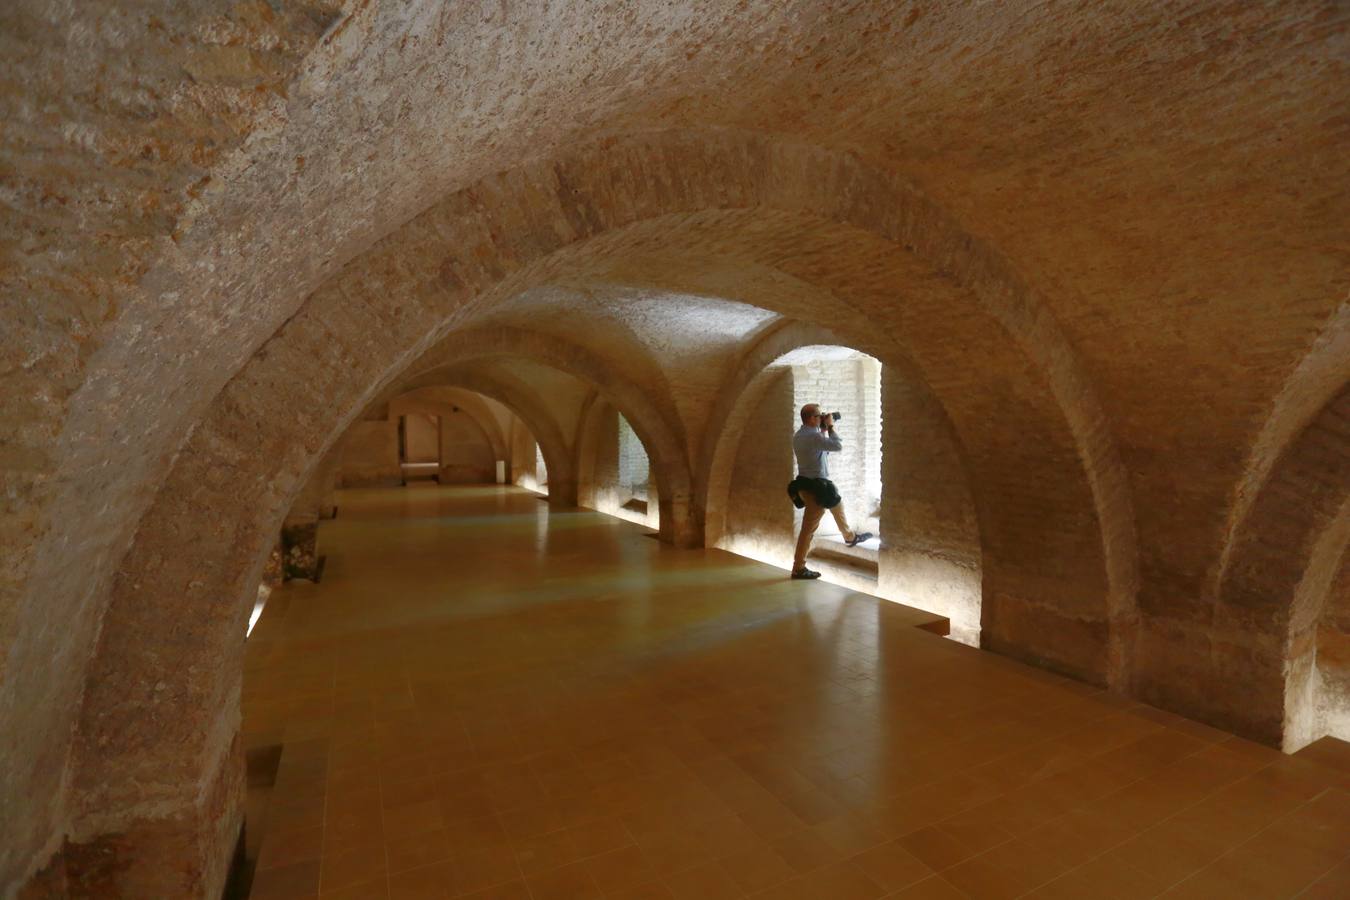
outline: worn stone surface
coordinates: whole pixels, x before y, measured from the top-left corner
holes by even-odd
[[[1310,429],[1350,379],[1347,249],[1347,8],[1341,3],[1045,5],[1032,17],[1016,4],[600,2],[500,7],[432,2],[48,3],[20,0],[0,10],[7,73],[0,97],[1,364],[0,755],[0,886],[20,885],[65,846],[124,846],[145,879],[170,822],[201,823],[235,735],[242,626],[282,520],[319,462],[354,422],[379,440],[367,406],[424,374],[417,362],[439,345],[444,380],[528,411],[559,502],[576,501],[582,401],[551,421],[539,398],[564,392],[555,370],[613,402],[648,448],[666,538],[688,544],[704,536],[710,406],[756,339],[782,317],[835,332],[838,342],[875,356],[938,405],[963,478],[948,498],[978,530],[984,644],[1275,741],[1285,721],[1287,660],[1340,659],[1345,581],[1334,572],[1335,480],[1316,486],[1286,462],[1317,459],[1326,478],[1347,454],[1343,427]],[[215,890],[222,837],[185,837],[200,892]],[[501,338],[486,354],[453,341],[476,332]]]
[[[317,548],[317,533],[318,521],[317,517],[297,517],[291,514],[283,523],[281,531],[283,580],[304,579],[318,582],[320,575],[320,559]]]

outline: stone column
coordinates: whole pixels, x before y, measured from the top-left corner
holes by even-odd
[[[575,477],[567,473],[556,473],[550,472],[550,479],[547,486],[548,490],[548,502],[551,507],[562,508],[569,508],[578,506],[578,486]]]

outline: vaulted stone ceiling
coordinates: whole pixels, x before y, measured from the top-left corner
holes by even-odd
[[[68,832],[86,838],[196,809],[229,746],[228,688],[167,688],[174,702],[212,709],[180,768],[132,799],[100,777],[148,740],[120,726],[167,700],[133,691],[165,657],[90,665],[99,640],[135,647],[158,617],[205,609],[200,630],[231,627],[226,595],[251,577],[254,551],[306,469],[361,407],[454,329],[497,324],[579,339],[606,334],[605,356],[683,384],[669,360],[703,340],[748,341],[768,318],[694,297],[725,299],[828,326],[890,365],[911,366],[948,407],[982,491],[991,554],[1008,558],[1017,592],[1056,590],[1013,562],[1037,549],[1014,525],[1057,510],[1067,593],[1106,594],[1119,622],[1150,618],[1131,676],[1145,697],[1191,709],[1248,654],[1275,666],[1284,640],[1253,629],[1280,613],[1218,602],[1241,569],[1249,516],[1296,439],[1350,377],[1348,11],[1344,3],[1043,5],[840,2],[482,4],[265,2],[51,4],[20,0],[0,10],[0,46],[7,60],[0,141],[4,506],[0,624],[2,671],[0,795],[22,801],[0,838],[0,884],[27,875]],[[210,578],[178,567],[187,546],[229,548],[196,563]],[[687,416],[699,401],[695,390],[670,400]]]

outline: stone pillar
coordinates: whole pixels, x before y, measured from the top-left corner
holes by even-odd
[[[243,827],[245,769],[240,740],[237,735],[207,789],[196,799],[181,806],[161,805],[156,815],[118,822],[115,831],[69,837],[51,861],[17,893],[22,900],[48,900],[55,897],[77,900],[118,897],[183,897],[212,898],[221,896]]]
[[[578,486],[575,477],[562,473],[557,474],[550,472],[550,479],[547,485],[547,496],[550,507],[563,508],[572,508],[578,506]]]
[[[956,438],[939,401],[924,387],[891,366],[882,371],[882,474],[881,547],[878,563],[878,592],[884,597],[948,617],[953,638],[977,646],[981,628],[982,593],[981,570],[982,553],[976,511]]]
[[[660,540],[682,549],[695,549],[703,546],[703,531],[702,518],[688,493],[681,493],[670,496],[662,492],[659,503],[659,522],[658,535]]]
[[[318,519],[332,519],[336,513],[336,492],[341,466],[341,450],[339,445],[335,445],[315,467],[306,483],[297,496],[291,510],[290,516],[305,517],[311,516]]]

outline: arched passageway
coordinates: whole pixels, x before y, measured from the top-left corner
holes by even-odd
[[[1282,665],[1307,674],[1312,632],[1337,638],[1339,513],[1334,484],[1281,519],[1305,477],[1306,433],[1343,455],[1343,434],[1320,418],[1345,383],[1344,152],[1344,15],[1316,0],[1241,7],[1200,1],[1183,20],[1151,3],[1028,17],[1013,5],[560,3],[526,16],[445,3],[61,4],[16,0],[0,23],[14,72],[0,145],[5,172],[6,324],[0,397],[6,514],[0,520],[1,795],[16,811],[0,822],[0,881],[6,889],[67,858],[102,861],[134,895],[214,894],[239,823],[238,698],[242,624],[278,525],[310,484],[324,484],[335,444],[423,354],[453,335],[513,330],[570,342],[606,364],[598,381],[648,451],[668,543],[692,548],[702,540],[716,393],[754,340],[790,319],[881,361],[895,417],[932,420],[939,445],[915,447],[911,506],[882,503],[881,532],[908,537],[914,567],[968,563],[950,549],[977,533],[981,642],[987,649],[1278,744],[1309,681],[1279,678]],[[576,502],[584,466],[572,426],[544,435],[551,499]],[[534,385],[539,373],[474,357],[457,374],[492,388]],[[943,531],[922,490],[961,484],[974,515]]]
[[[498,212],[531,208],[534,219],[514,222],[512,233],[530,241],[495,244],[492,264],[425,245],[432,231],[492,227],[488,209],[463,215],[462,198],[439,205],[345,274],[341,283],[319,291],[255,361],[260,371],[243,375],[220,398],[221,426],[236,413],[231,393],[277,382],[264,371],[299,353],[312,391],[327,394],[326,416],[256,421],[277,451],[259,456],[253,442],[239,461],[263,466],[269,473],[218,484],[220,508],[244,508],[240,484],[259,485],[228,544],[198,541],[225,554],[213,563],[195,560],[199,589],[221,598],[251,594],[290,489],[333,439],[331,412],[343,423],[427,352],[427,332],[437,337],[477,310],[488,311],[529,284],[570,272],[574,278],[690,290],[689,276],[718,281],[722,290],[778,312],[808,312],[817,321],[828,317],[842,342],[891,363],[901,334],[952,421],[973,479],[983,545],[984,644],[1098,681],[1114,678],[1131,619],[1120,611],[1132,582],[1121,566],[1132,552],[1132,528],[1120,525],[1130,494],[1105,487],[1120,475],[1105,431],[1091,427],[1095,400],[1052,323],[1027,313],[1037,301],[990,257],[971,250],[962,282],[936,277],[921,248],[946,247],[952,223],[885,175],[809,150],[720,137],[699,141],[657,136],[610,148],[613,163],[679,168],[690,193],[662,199],[658,178],[623,186],[634,194],[602,207],[609,223],[571,218],[579,195],[609,196],[594,179],[594,156],[572,175],[528,169],[490,186],[503,197]],[[142,551],[132,550],[102,635],[109,657],[87,693],[77,763],[88,771],[77,777],[99,804],[113,803],[119,782],[139,794],[149,781],[198,810],[199,777],[178,778],[133,738],[125,761],[116,747],[130,735],[139,696],[118,686],[133,670],[117,651],[131,632],[153,634],[157,614],[148,598],[162,595],[150,573],[133,575]],[[218,725],[201,729],[186,715],[181,746],[199,745],[182,774],[199,771],[198,759],[220,779],[237,768],[228,744],[211,735],[228,731],[236,661],[171,695],[199,710],[220,709]],[[678,535],[697,535],[691,488],[661,486],[660,478],[685,479],[679,431],[658,414],[640,415],[635,402],[629,419],[652,452],[662,504],[670,504]],[[213,467],[222,435],[207,426],[179,458],[139,534],[144,548],[186,536],[168,522],[181,520],[175,477],[210,486],[197,467]],[[305,335],[311,328],[328,335],[336,314],[374,343],[358,362],[314,360]],[[193,633],[209,643],[190,652],[238,657],[239,612],[222,601]],[[845,209],[818,176],[825,172],[848,195],[865,179],[871,194],[890,193],[904,216],[880,216],[872,205]],[[662,207],[686,209],[732,184],[754,196],[754,210],[667,213]],[[864,311],[886,307],[891,283],[922,285],[880,336]],[[403,265],[427,267],[392,291],[366,283],[390,255],[408,254]],[[538,177],[573,187],[547,195],[556,208],[520,206],[511,192],[529,191]],[[745,151],[797,186],[788,192],[755,177],[741,163]],[[476,335],[453,355],[507,353],[490,332]],[[957,323],[968,334],[961,352],[925,335]],[[1031,530],[1017,511],[1033,499],[1045,513]],[[970,344],[979,343],[991,366],[971,369],[965,358]],[[701,246],[710,238],[740,258],[720,261]],[[613,391],[625,383],[599,368],[591,379]],[[551,357],[589,367],[586,352]],[[1044,580],[1046,558],[1052,558],[1061,578]],[[876,261],[861,269],[850,264],[859,252]],[[295,428],[313,428],[314,452]],[[140,658],[158,673],[166,657]],[[790,259],[780,256],[784,240],[797,249]],[[549,461],[550,478],[557,488],[559,468]],[[681,262],[698,256],[697,270]],[[570,221],[566,235],[553,226]]]
[[[781,488],[794,474],[788,437],[803,403],[844,397],[854,407],[840,430],[859,448],[851,472],[842,472],[846,507],[856,510],[857,526],[878,533],[879,539],[849,553],[826,544],[824,559],[835,564],[830,576],[852,586],[947,617],[953,638],[978,646],[981,620],[980,543],[976,511],[961,451],[940,404],[902,359],[893,370],[871,357],[838,346],[836,335],[819,328],[785,321],[748,346],[718,394],[727,401],[725,426],[706,445],[700,474],[706,489],[707,543],[786,566],[790,562],[797,529]]]

